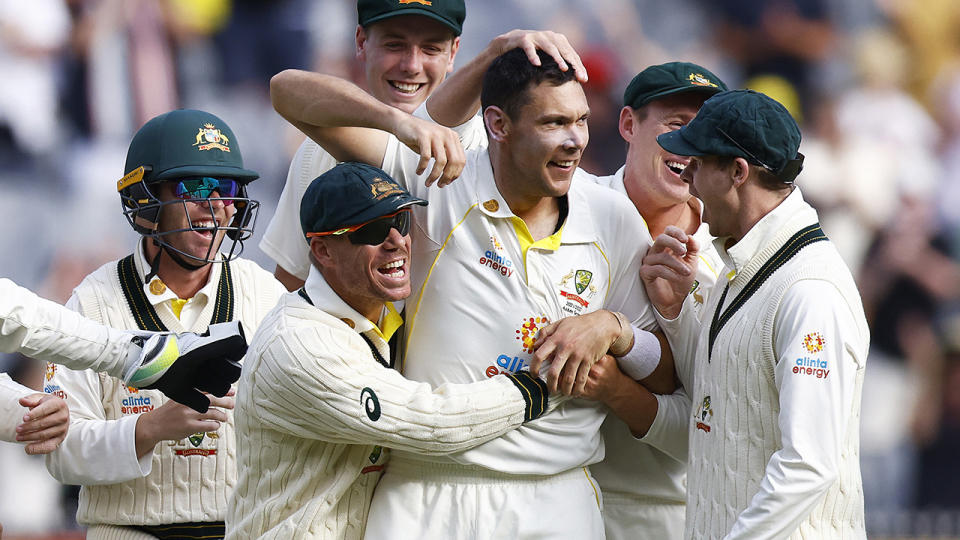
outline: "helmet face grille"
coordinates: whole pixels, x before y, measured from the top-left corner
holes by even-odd
[[[203,264],[217,262],[226,262],[240,255],[243,250],[243,242],[252,236],[260,205],[258,201],[246,197],[246,186],[241,186],[236,196],[230,197],[237,210],[229,225],[219,225],[212,204],[218,201],[218,197],[197,198],[162,201],[157,198],[146,182],[138,182],[120,190],[122,211],[128,222],[137,233],[143,236],[152,238],[156,243],[192,261]],[[187,227],[163,231],[159,230],[159,217],[164,207],[174,205],[181,205],[184,213],[189,214],[187,204],[203,206],[210,214],[210,219],[215,225],[211,227],[197,227],[191,224]],[[203,256],[187,253],[171,244],[168,236],[191,231],[196,232],[212,232],[210,242]],[[221,254],[222,243],[226,239],[230,240],[229,248]]]

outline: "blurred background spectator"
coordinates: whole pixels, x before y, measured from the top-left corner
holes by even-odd
[[[862,408],[862,467],[870,537],[960,536],[960,468],[954,464],[960,448],[960,88],[960,3],[956,0],[610,0],[467,0],[468,13],[457,64],[465,63],[495,35],[517,27],[552,29],[566,33],[588,66],[591,140],[581,165],[595,174],[612,174],[623,162],[625,150],[616,122],[626,82],[646,65],[673,60],[693,61],[709,67],[732,87],[752,87],[783,101],[803,126],[806,169],[797,182],[821,212],[822,224],[856,274],[874,333]],[[357,80],[354,46],[355,0],[0,0],[0,214],[5,220],[0,242],[0,273],[63,303],[83,275],[130,249],[136,238],[120,214],[115,182],[121,175],[128,139],[148,118],[175,107],[204,108],[227,120],[236,131],[247,165],[263,174],[250,191],[262,204],[260,225],[271,217],[290,159],[302,136],[271,110],[268,93],[269,76],[285,68],[320,69]],[[17,446],[0,446],[0,519],[6,536],[76,534],[70,493],[47,477],[41,460],[25,456]],[[15,371],[22,382],[42,389],[44,369],[18,356],[0,357],[0,367]],[[274,263],[258,250],[256,235],[244,254],[271,269]]]

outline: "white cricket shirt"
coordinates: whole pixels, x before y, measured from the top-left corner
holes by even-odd
[[[415,222],[412,262],[412,294],[406,306],[407,341],[403,371],[407,377],[437,385],[446,382],[472,382],[506,371],[516,371],[528,367],[537,330],[560,318],[606,309],[622,312],[644,330],[657,326],[639,278],[639,266],[652,240],[640,217],[627,197],[585,182],[573,182],[567,197],[569,212],[560,231],[534,243],[523,221],[512,213],[496,187],[487,149],[468,151],[466,166],[461,177],[448,187],[426,189],[415,171],[419,157],[391,137],[383,164],[384,170],[430,206],[414,208]],[[508,473],[548,475],[597,462],[604,456],[599,430],[606,410],[596,402],[573,400],[535,421],[472,450],[453,455],[452,460]]]

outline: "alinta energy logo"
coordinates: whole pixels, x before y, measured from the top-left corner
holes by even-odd
[[[67,399],[67,394],[58,384],[54,384],[52,380],[57,370],[57,365],[48,362],[45,373],[45,380],[43,388],[43,392],[45,393],[54,395],[62,399]]]
[[[533,345],[540,329],[546,326],[550,323],[549,319],[544,315],[534,316],[523,319],[519,328],[515,332],[515,338],[521,342],[521,347],[524,352],[529,354],[533,352]],[[500,354],[495,361],[495,365],[491,365],[486,368],[485,374],[488,378],[504,372],[510,372],[515,373],[528,366],[529,360],[518,355]]]

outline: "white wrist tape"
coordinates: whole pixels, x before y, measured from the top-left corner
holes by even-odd
[[[652,373],[660,363],[661,349],[659,339],[652,333],[632,326],[634,337],[634,347],[624,356],[616,358],[620,369],[627,375],[637,381],[644,379]]]

